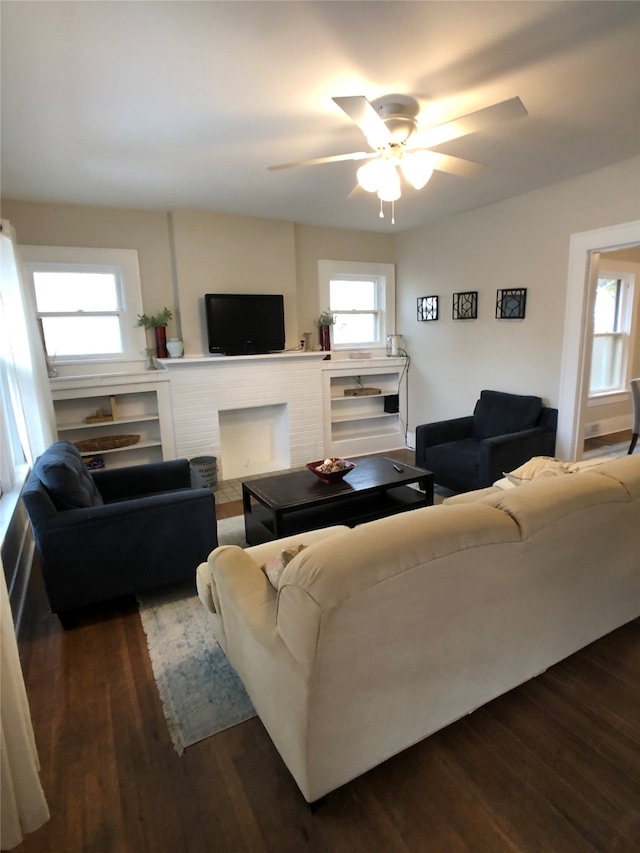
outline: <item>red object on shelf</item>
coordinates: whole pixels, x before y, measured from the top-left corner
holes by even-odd
[[[156,349],[156,358],[168,358],[168,352],[166,346],[166,326],[155,326],[154,328]]]
[[[319,326],[320,334],[320,342],[322,351],[330,351],[331,347],[330,326],[326,325]]]

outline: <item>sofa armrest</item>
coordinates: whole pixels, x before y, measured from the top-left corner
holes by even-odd
[[[184,579],[192,579],[197,566],[217,545],[217,532],[213,494],[209,489],[189,489],[92,507],[63,511],[39,526],[36,539],[41,557],[42,568],[52,609],[57,612],[118,595],[124,595]]]
[[[263,575],[262,567],[271,557],[275,556],[287,548],[296,547],[302,544],[308,546],[328,538],[338,533],[349,532],[350,528],[342,525],[338,525],[306,532],[274,540],[244,549],[234,546],[222,545],[210,554],[207,562],[198,565],[196,575],[196,584],[201,602],[213,613],[220,613],[220,606],[213,571],[214,566],[233,564],[235,566],[242,564],[247,568],[252,564],[260,568]]]
[[[302,545],[309,546],[339,533],[349,532],[350,528],[344,524],[328,527],[289,536],[256,545],[245,549],[246,553],[260,566],[264,565],[270,558],[278,554],[285,549]]]
[[[415,430],[416,444],[416,466],[425,468],[423,456],[424,451],[428,448],[438,445],[471,437],[473,430],[474,416],[465,416],[465,417],[450,419],[426,424],[418,425]]]
[[[464,417],[451,419],[420,425],[416,427],[416,443],[419,439],[424,448],[444,443],[465,439],[472,435],[473,427],[473,416],[466,416]]]
[[[157,493],[191,488],[190,468],[188,460],[184,459],[174,460],[92,472],[93,479],[105,503]]]
[[[501,478],[505,473],[515,469],[534,456],[553,456],[555,449],[556,431],[547,427],[535,427],[524,431],[491,437],[480,441],[479,477],[481,486],[489,486]]]
[[[198,582],[199,593],[202,603],[210,609],[206,595],[210,595],[216,612],[222,619],[225,634],[240,637],[247,631],[254,636],[262,637],[266,631],[274,641],[277,637],[276,618],[276,607],[277,593],[258,563],[243,549],[238,546],[224,545],[217,548],[209,555],[206,565],[205,577],[208,573],[207,583]]]

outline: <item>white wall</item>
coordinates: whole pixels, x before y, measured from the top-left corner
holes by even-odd
[[[12,223],[18,244],[99,248],[120,248],[135,249],[138,253],[144,312],[148,314],[157,314],[165,305],[173,307],[172,275],[168,221],[166,212],[32,202],[2,199],[3,216]],[[172,320],[169,327],[170,334],[174,334],[175,325]]]
[[[171,215],[173,237],[175,248],[175,272],[176,300],[179,304],[182,337],[185,345],[185,354],[192,355],[207,353],[206,325],[204,311],[204,294],[208,292],[275,293],[284,294],[286,346],[290,348],[299,345],[297,323],[297,296],[295,272],[294,232],[293,223],[196,211],[175,211]]]
[[[183,336],[186,355],[198,355],[206,351],[206,335],[202,303],[205,292],[271,292],[284,294],[287,346],[296,347],[305,331],[313,332],[312,343],[319,343],[314,322],[321,310],[317,284],[317,260],[324,259],[394,262],[394,237],[373,232],[303,226],[284,221],[189,210],[165,212],[31,202],[2,199],[3,216],[12,222],[20,244],[61,246],[133,248],[138,250],[144,312],[153,315],[166,305],[174,311],[174,318],[168,325],[168,336]]]
[[[312,333],[312,344],[318,344],[319,333],[313,322],[327,306],[320,304],[318,289],[318,260],[359,261],[373,263],[395,263],[394,235],[363,231],[323,228],[296,224],[295,229],[296,261],[296,275],[299,299],[299,320],[301,333],[308,331]]]
[[[404,336],[411,359],[409,430],[418,424],[436,419],[469,414],[482,388],[541,395],[549,405],[558,406],[570,234],[639,218],[640,160],[635,158],[606,169],[397,235],[397,327]],[[496,290],[511,287],[527,288],[526,318],[522,321],[499,321],[495,319]],[[478,319],[472,322],[451,320],[452,293],[478,290]],[[426,295],[440,296],[440,319],[435,322],[416,322],[416,298]]]
[[[190,354],[202,352],[205,345],[199,302],[206,290],[272,290],[286,294],[288,345],[295,346],[304,331],[311,331],[319,310],[316,275],[318,258],[397,262],[397,332],[403,334],[412,360],[409,378],[409,428],[432,419],[468,414],[483,387],[541,395],[550,405],[558,406],[570,234],[640,218],[640,157],[590,174],[408,232],[391,235],[304,226],[286,222],[195,211],[177,211],[171,214],[3,200],[3,215],[13,223],[20,243],[135,248],[139,252],[144,310],[154,314],[165,304],[176,309]],[[497,288],[527,287],[527,311],[525,321],[498,321],[494,319]],[[451,320],[452,293],[467,290],[479,291],[479,319],[472,322]],[[436,293],[440,298],[440,319],[436,322],[419,323],[416,319],[416,298]],[[170,322],[169,335],[176,333],[176,321]]]

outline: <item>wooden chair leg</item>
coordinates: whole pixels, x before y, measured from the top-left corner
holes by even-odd
[[[637,441],[638,437],[638,433],[633,433],[631,443],[628,452],[628,454],[632,454],[636,446]]]

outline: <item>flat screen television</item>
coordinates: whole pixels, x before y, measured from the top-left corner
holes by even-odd
[[[282,351],[285,346],[284,300],[281,294],[227,294],[207,293],[205,297],[205,307],[209,353],[225,355],[248,355]]]

